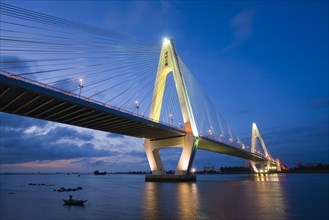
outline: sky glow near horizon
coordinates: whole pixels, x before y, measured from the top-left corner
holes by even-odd
[[[51,15],[111,30],[128,35],[155,42],[161,42],[164,36],[174,39],[177,51],[209,97],[235,132],[246,144],[250,144],[251,128],[252,121],[256,123],[271,155],[289,166],[294,166],[297,161],[323,162],[328,163],[328,41],[328,1],[308,1],[252,2],[244,1],[232,2],[200,1],[184,2],[160,1],[156,2],[138,1],[57,1],[28,1],[3,1],[6,3]],[[34,119],[0,113],[1,139],[0,146],[1,172],[50,172],[63,171],[90,172],[96,169],[110,171],[149,170],[142,139],[128,137]],[[198,171],[205,166],[221,166],[244,165],[244,160],[237,158],[198,150],[193,165]],[[160,151],[166,169],[175,169],[180,151],[176,149]]]

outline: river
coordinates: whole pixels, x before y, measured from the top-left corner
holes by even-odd
[[[144,175],[109,174],[104,176],[96,176],[92,174],[71,175],[59,174],[1,174],[0,179],[0,196],[1,200],[0,211],[1,220],[13,219],[17,220],[22,219],[40,220],[61,219],[79,220],[84,219],[207,219],[296,219],[325,219],[329,219],[329,174],[289,174],[253,175],[220,174],[214,175],[198,175],[196,183],[162,183],[144,182]],[[64,206],[62,199],[66,199],[72,194],[74,199],[88,199],[84,206]],[[63,188],[76,188],[80,186],[82,190],[67,192],[58,192],[53,189]]]

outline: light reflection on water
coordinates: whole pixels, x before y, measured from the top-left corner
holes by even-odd
[[[270,182],[276,182],[280,181],[279,176],[278,174],[274,173],[272,174],[254,174],[254,176],[256,180],[256,181],[260,181],[265,182],[263,181]],[[282,175],[281,177],[283,177]]]
[[[256,180],[257,190],[258,195],[257,196],[257,201],[260,212],[264,214],[266,218],[271,218],[270,212],[271,213],[275,212],[275,219],[288,219],[289,217],[286,209],[287,205],[285,200],[286,194],[285,196],[282,188],[282,184],[280,182],[280,176],[282,181],[285,181],[285,176],[276,174],[255,174],[254,176]],[[266,182],[274,182],[272,184]]]
[[[79,177],[71,175],[0,175],[0,188],[1,206],[0,219],[101,219],[328,219],[328,195],[329,191],[328,186],[329,180],[329,174],[298,174],[284,175],[273,174],[269,175],[198,175],[196,183],[164,183],[144,182],[144,176],[138,175],[110,175],[99,177],[91,175],[83,175]],[[62,199],[68,197],[69,193],[61,193],[53,192],[53,188],[27,186],[28,182],[44,182],[48,184],[56,184],[56,188],[63,186],[83,186],[83,190],[79,192],[72,192],[75,198],[89,199],[84,207],[75,207],[63,206]]]
[[[286,205],[280,182],[281,178],[284,182],[286,177],[273,174],[247,176],[241,176],[237,179],[231,179],[229,175],[227,179],[213,180],[206,179],[200,180],[196,183],[154,183],[152,182],[146,183],[144,191],[144,210],[143,217],[153,219],[211,219],[215,218],[222,219],[250,219],[267,219],[272,217],[275,211],[275,218],[280,219],[289,219],[285,210]]]
[[[161,218],[166,219],[170,218],[181,219],[192,219],[196,217],[198,213],[197,212],[199,209],[199,195],[197,191],[197,183],[163,183],[147,182],[145,186],[144,195],[144,211],[143,216],[144,218],[157,219]],[[172,188],[172,191],[168,191],[167,188]]]

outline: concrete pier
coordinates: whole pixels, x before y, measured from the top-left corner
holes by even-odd
[[[148,182],[195,182],[196,180],[196,175],[176,175],[172,174],[162,175],[157,175],[149,174],[145,176],[145,181]]]

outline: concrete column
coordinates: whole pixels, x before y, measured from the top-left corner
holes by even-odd
[[[280,171],[281,171],[281,164],[279,160],[280,159],[276,159],[275,161],[277,170]]]
[[[159,153],[160,148],[156,148],[155,142],[153,142],[147,139],[145,139],[144,144],[144,148],[145,150],[152,174],[159,175],[165,175],[164,169]]]
[[[184,175],[189,174],[189,170],[191,167],[197,147],[198,143],[198,138],[194,138],[193,133],[189,133],[183,137],[172,138],[160,140],[156,140],[150,141],[152,140],[145,139],[144,146],[152,174],[157,175],[165,175],[163,164],[159,154],[159,150],[165,148],[178,147],[182,147],[182,151],[176,170],[175,175]]]

